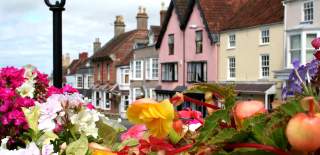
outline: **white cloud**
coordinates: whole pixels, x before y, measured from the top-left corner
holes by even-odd
[[[0,1],[0,67],[9,66],[22,66],[26,64],[33,64],[43,72],[50,73],[52,69],[52,14],[42,0],[17,0],[3,1]],[[79,52],[86,51],[92,54],[92,43],[96,37],[100,38],[102,43],[106,43],[113,35],[113,23],[116,15],[123,15],[125,20],[126,30],[130,30],[136,28],[136,14],[140,5],[146,7],[149,17],[149,25],[159,25],[159,11],[161,7],[161,2],[163,1],[168,5],[170,0],[120,0],[116,1],[112,0],[66,0],[66,9],[63,13],[63,51],[71,54],[71,57],[76,58]]]

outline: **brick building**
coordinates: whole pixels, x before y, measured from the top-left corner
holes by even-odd
[[[146,38],[148,34],[148,16],[145,9],[143,9],[140,7],[136,17],[137,21],[137,29],[125,32],[125,24],[122,16],[117,16],[114,25],[114,37],[104,45],[99,48],[99,43],[95,48],[96,50],[91,58],[92,64],[94,68],[94,74],[93,101],[94,105],[99,108],[103,110],[107,113],[117,115],[119,114],[119,106],[121,98],[122,93],[119,89],[117,82],[117,66],[121,65],[126,58],[132,53],[132,49],[136,46],[139,46],[144,43]]]

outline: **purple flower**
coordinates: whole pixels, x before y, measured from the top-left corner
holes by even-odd
[[[294,59],[292,63],[294,68],[294,69],[298,69],[300,66],[300,61],[298,59]]]

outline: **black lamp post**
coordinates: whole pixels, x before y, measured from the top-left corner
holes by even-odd
[[[53,13],[53,85],[58,88],[61,88],[62,86],[62,81],[63,77],[62,72],[62,11],[66,10],[65,9],[64,7],[65,3],[65,0],[51,0],[55,2],[53,5],[49,0],[44,0],[47,6],[51,8],[50,9]]]

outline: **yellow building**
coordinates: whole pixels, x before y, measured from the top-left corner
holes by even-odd
[[[234,83],[240,99],[257,99],[265,102],[266,109],[272,109],[271,103],[276,99],[279,98],[279,90],[282,84],[278,84],[274,77],[274,71],[284,68],[284,50],[283,35],[284,37],[283,12],[284,9],[281,0],[267,0],[257,3],[244,5],[237,14],[228,21],[224,29],[220,34],[219,63],[218,76],[219,81],[223,83]]]

